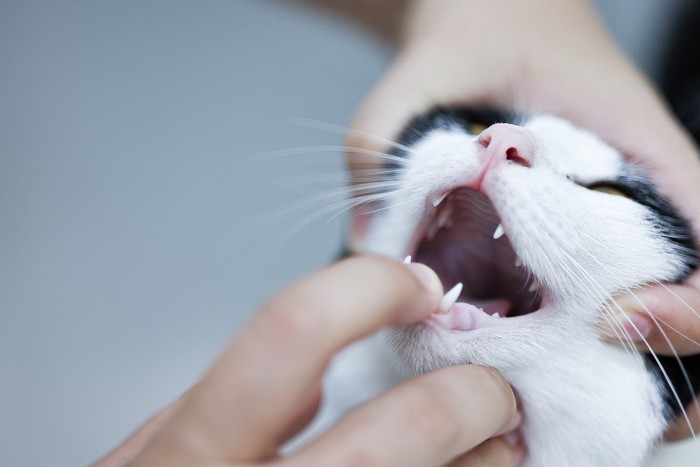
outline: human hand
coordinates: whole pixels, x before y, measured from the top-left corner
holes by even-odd
[[[357,408],[319,438],[288,457],[279,457],[279,447],[307,424],[319,407],[322,374],[332,356],[346,345],[387,325],[402,325],[422,320],[438,308],[443,291],[435,272],[419,264],[402,265],[380,257],[355,257],[335,264],[294,284],[266,303],[225,350],[202,381],[165,412],[151,420],[122,445],[95,465],[100,467],[128,465],[286,465],[290,466],[367,465],[425,466],[436,465],[464,465],[517,466],[522,455],[521,448],[511,448],[500,435],[514,429],[520,421],[512,389],[494,370],[476,366],[451,367],[410,380]]]

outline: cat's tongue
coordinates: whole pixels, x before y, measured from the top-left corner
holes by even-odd
[[[518,318],[505,318],[511,307],[511,303],[505,299],[493,299],[495,300],[476,301],[472,304],[457,302],[445,313],[436,313],[426,320],[427,323],[435,325],[444,329],[455,331],[469,331],[485,327],[502,326],[512,324]]]

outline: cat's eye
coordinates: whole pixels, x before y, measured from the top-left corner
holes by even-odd
[[[485,124],[477,122],[470,122],[468,125],[468,131],[472,134],[476,136],[480,134],[489,127]]]
[[[587,187],[591,190],[609,194],[616,196],[629,197],[628,193],[627,193],[622,189],[612,184],[606,183],[597,183]]]

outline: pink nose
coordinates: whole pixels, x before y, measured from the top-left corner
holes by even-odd
[[[511,124],[495,124],[483,131],[479,137],[478,141],[484,148],[482,159],[484,166],[487,170],[493,169],[499,165],[508,161],[527,167],[532,165],[535,150],[532,138],[525,129]]]

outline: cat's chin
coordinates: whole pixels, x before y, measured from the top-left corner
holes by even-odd
[[[509,331],[497,332],[481,331],[463,332],[447,331],[443,329],[438,329],[426,323],[420,323],[387,330],[386,335],[391,346],[409,375],[420,374],[455,365],[470,364],[477,364],[494,367],[500,369],[509,365],[509,360],[515,360],[515,356],[493,352],[493,346],[483,346],[482,338],[490,341],[504,339],[505,348],[511,348],[507,344]]]

